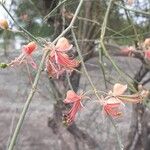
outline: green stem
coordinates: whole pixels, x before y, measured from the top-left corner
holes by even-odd
[[[59,7],[65,3],[65,2],[69,0],[65,0],[61,2],[59,2],[59,3],[55,8],[44,17],[43,22],[46,22],[50,17],[57,9]]]
[[[90,83],[93,90],[100,103],[102,104],[101,99],[98,94],[97,90],[93,82],[92,81],[91,77],[89,75],[85,65],[84,62],[81,51],[77,42],[77,40],[73,29],[71,29],[73,38],[75,43],[76,49],[77,47],[77,52],[78,52],[81,63],[85,74],[89,82]]]
[[[124,150],[124,146],[121,141],[120,138],[119,132],[118,131],[117,126],[114,120],[110,117],[109,118],[110,120],[115,129],[118,143],[119,147],[120,150]]]
[[[140,13],[141,14],[150,16],[150,13],[148,12],[143,11],[139,10],[137,10],[125,7],[126,6],[121,5],[116,2],[115,1],[115,5],[116,5],[129,11],[135,12],[136,13]]]

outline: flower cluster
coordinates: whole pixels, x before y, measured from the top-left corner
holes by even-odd
[[[70,73],[74,70],[74,68],[78,67],[79,65],[79,61],[75,59],[70,58],[67,53],[72,47],[72,46],[65,37],[63,37],[59,39],[56,45],[57,46],[50,46],[51,51],[46,60],[46,71],[47,71],[49,76],[55,78],[57,78],[57,80],[60,76],[61,75],[66,71]]]
[[[124,93],[127,89],[127,85],[123,85],[118,83],[116,83],[113,88],[113,90],[108,92],[108,94],[104,97],[103,95],[99,100],[101,101],[102,109],[103,114],[110,116],[113,118],[114,118],[118,117],[122,115],[122,111],[125,106],[125,103],[138,103],[142,102],[143,99],[147,96],[149,92],[145,90],[142,90],[142,91],[135,94],[129,95],[124,95]],[[66,100],[65,98],[64,103],[73,103],[73,105],[72,107],[66,115],[64,115],[65,124],[66,123],[69,125],[73,122],[78,111],[82,108],[82,103],[80,102],[84,99],[82,98],[86,98],[83,94],[77,95],[74,91],[70,91],[70,89],[67,93]]]

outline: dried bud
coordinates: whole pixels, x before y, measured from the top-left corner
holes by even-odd
[[[0,28],[4,29],[8,29],[9,28],[8,21],[5,19],[0,19]]]
[[[150,47],[150,38],[149,38],[145,39],[145,40],[143,44],[144,48],[149,49]]]

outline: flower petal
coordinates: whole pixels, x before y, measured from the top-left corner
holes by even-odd
[[[28,55],[32,55],[31,54],[35,49],[36,51],[37,46],[35,42],[31,42],[26,45],[22,47],[22,52]]]
[[[70,59],[67,54],[62,54],[64,53],[57,52],[57,60],[59,64],[69,69],[72,69],[78,67],[79,63],[80,62],[75,59]]]
[[[116,83],[113,88],[113,95],[115,96],[122,95],[127,89],[127,85],[123,85],[118,83]]]
[[[31,65],[34,69],[37,69],[37,64],[36,64],[31,56],[27,56],[27,63]]]
[[[58,68],[57,64],[52,63],[50,59],[48,58],[47,57],[46,64],[46,71],[47,71],[49,76],[54,78],[58,79],[60,75],[62,75],[64,73],[65,69],[60,66]]]
[[[149,50],[145,50],[144,53],[144,57],[149,60],[150,60],[150,48]]]
[[[112,117],[119,117],[122,113],[122,109],[123,107],[121,106],[124,106],[124,103],[120,101],[117,97],[107,97],[105,98],[106,102],[105,100],[103,106],[103,112],[102,110],[103,113],[111,116]]]
[[[74,91],[70,90],[67,92],[66,100],[65,98],[64,103],[72,103],[78,101],[79,101],[81,100],[81,96],[77,95]]]
[[[61,37],[58,41],[56,45],[56,47],[57,51],[66,52],[70,50],[73,46],[74,45],[69,44],[69,42],[65,37]]]
[[[77,113],[82,107],[80,101],[78,101],[74,103],[72,107],[69,111],[64,117],[64,120],[66,124],[70,125],[74,120]]]

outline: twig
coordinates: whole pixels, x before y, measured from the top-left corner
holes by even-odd
[[[59,7],[65,3],[65,2],[69,0],[65,0],[61,2],[59,2],[59,3],[55,8],[44,17],[43,22],[46,22],[50,17],[57,9]]]
[[[75,43],[76,48],[79,55],[79,56],[83,69],[88,80],[91,85],[96,96],[100,102],[100,104],[101,102],[102,104],[101,99],[98,94],[97,90],[93,82],[92,81],[91,77],[89,75],[85,65],[84,62],[81,52],[81,51],[77,42],[77,40],[73,29],[71,29],[73,38]]]
[[[136,13],[140,13],[141,14],[150,16],[150,13],[144,11],[138,10],[133,9],[125,7],[126,6],[121,5],[116,2],[114,4],[129,11],[135,12]]]
[[[117,139],[119,146],[120,150],[124,150],[124,146],[121,141],[120,136],[118,131],[117,126],[114,120],[109,116],[109,118],[111,122],[115,129],[117,137]]]

